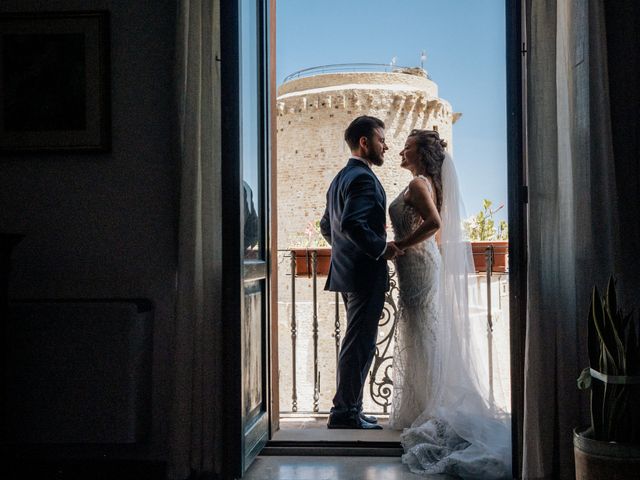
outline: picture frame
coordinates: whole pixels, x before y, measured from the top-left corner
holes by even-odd
[[[108,152],[111,147],[110,128],[110,52],[109,13],[105,11],[89,11],[85,12],[0,13],[0,153],[17,152]]]

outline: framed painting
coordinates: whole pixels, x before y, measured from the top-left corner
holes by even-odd
[[[23,13],[0,14],[0,152],[110,151],[109,14],[105,11],[89,12]]]

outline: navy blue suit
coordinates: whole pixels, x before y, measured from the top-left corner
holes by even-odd
[[[381,256],[386,244],[386,196],[383,188],[376,176],[368,166],[360,160],[352,158],[333,180],[328,190],[326,209],[320,224],[322,234],[332,248],[331,263],[325,290],[342,292],[347,312],[347,327],[340,351],[337,376],[337,390],[332,411],[343,412],[356,412],[362,409],[362,394],[367,374],[374,356],[378,325],[384,303],[385,293],[388,289],[388,274],[387,261]]]

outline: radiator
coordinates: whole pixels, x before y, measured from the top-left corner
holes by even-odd
[[[6,411],[8,442],[13,443],[66,444],[81,443],[120,444],[144,442],[148,436],[151,420],[151,384],[153,309],[149,300],[82,300],[58,301],[23,301],[10,303],[7,331]]]

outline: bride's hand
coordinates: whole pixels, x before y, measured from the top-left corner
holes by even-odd
[[[399,256],[404,255],[404,251],[398,247],[394,241],[392,241],[387,243],[387,247],[383,256],[384,260],[392,260],[396,257]]]

